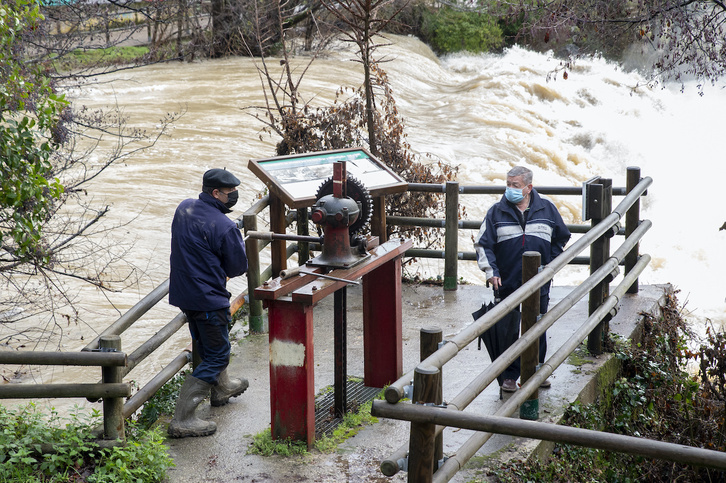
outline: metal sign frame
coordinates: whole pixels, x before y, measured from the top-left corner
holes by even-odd
[[[582,220],[585,221],[589,220],[592,218],[596,211],[598,211],[596,207],[592,206],[591,197],[592,185],[599,184],[601,177],[599,176],[595,176],[582,183],[582,189],[583,193],[582,198]]]
[[[315,201],[315,196],[320,185],[333,175],[333,166],[335,162],[346,161],[347,172],[361,182],[373,197],[405,191],[408,183],[365,149],[359,147],[345,149],[259,159],[249,161],[248,168],[260,179],[264,182],[270,191],[281,199],[285,204],[294,209],[311,206]]]

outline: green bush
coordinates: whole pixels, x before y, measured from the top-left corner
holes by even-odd
[[[54,409],[48,417],[42,413],[31,403],[14,411],[0,405],[0,482],[36,482],[57,483],[69,481],[150,483],[163,480],[167,470],[173,463],[163,443],[163,437],[159,430],[150,431],[142,430],[128,431],[129,437],[125,445],[109,448],[100,448],[95,442],[93,429],[103,423],[99,410],[93,410],[89,415],[77,409],[67,418],[61,418]],[[49,444],[53,451],[47,450]]]
[[[167,448],[164,444],[164,436],[159,427],[152,430],[137,432],[134,440],[128,439],[126,445],[100,450],[96,463],[94,473],[85,480],[90,483],[108,483],[131,482],[137,483],[162,481],[166,475],[166,470],[174,464],[167,452]]]
[[[486,52],[502,47],[504,40],[503,32],[496,19],[488,15],[475,12],[467,12],[446,7],[441,9],[426,11],[423,16],[422,33],[423,38],[436,53],[443,54],[465,50],[473,53]]]

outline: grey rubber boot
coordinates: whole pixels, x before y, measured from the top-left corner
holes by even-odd
[[[242,379],[234,378],[230,379],[225,368],[218,377],[216,386],[212,386],[211,395],[211,405],[216,407],[224,405],[228,403],[229,399],[240,395],[248,388],[249,384],[247,379]]]
[[[217,428],[216,423],[200,419],[196,417],[195,412],[198,405],[210,394],[211,384],[189,375],[188,374],[181,389],[175,408],[174,417],[170,423],[168,429],[169,437],[178,438],[204,436],[213,434]]]

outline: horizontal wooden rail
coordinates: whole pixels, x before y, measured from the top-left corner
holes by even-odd
[[[186,324],[186,316],[181,312],[169,322],[129,355],[129,363],[123,375],[126,375],[142,361],[151,354],[171,337]]]
[[[446,220],[437,218],[407,217],[394,215],[386,218],[387,225],[402,226],[416,226],[438,228],[445,228],[446,224]],[[458,220],[458,229],[467,229],[478,230],[481,226],[483,220]],[[591,225],[581,224],[567,224],[566,226],[571,233],[585,233],[590,230]],[[619,234],[624,234],[624,230]]]
[[[534,186],[538,193],[548,195],[582,195],[582,187],[564,187]],[[470,185],[466,186],[460,186],[459,191],[462,194],[493,194],[500,195],[505,192],[505,187],[501,186],[475,186]],[[408,183],[408,191],[415,192],[446,193],[446,184]],[[623,187],[613,187],[613,195],[622,196],[627,195],[627,188]]]
[[[143,298],[129,310],[125,313],[91,342],[81,350],[88,351],[98,348],[98,343],[101,337],[107,335],[119,335],[129,328],[129,327],[167,295],[169,290],[169,279],[166,280]]]
[[[550,441],[566,444],[572,444],[611,451],[622,452],[687,464],[708,467],[722,470],[726,470],[726,453],[693,447],[629,436],[571,427],[548,423],[530,421],[508,417],[475,415],[447,409],[414,404],[391,404],[377,399],[372,406],[371,415],[420,423],[428,423],[451,427]]]
[[[445,259],[445,251],[433,249],[411,248],[405,252],[405,257],[418,258]],[[476,252],[458,252],[457,260],[462,260],[477,261]],[[579,256],[574,258],[568,263],[572,265],[590,265],[590,258],[587,256]]]
[[[67,352],[45,351],[0,351],[0,364],[43,365],[91,366],[107,367],[114,366],[125,366],[127,363],[127,357],[125,353],[119,352]]]
[[[48,443],[41,443],[40,445],[29,448],[32,454],[39,454],[44,455],[62,453],[67,454],[69,450],[69,446],[77,443],[73,442],[61,442],[56,444]],[[126,445],[126,441],[118,439],[113,440],[95,439],[92,443],[94,446],[102,449],[108,449],[116,447],[121,447]]]
[[[25,399],[48,398],[81,398],[98,399],[127,397],[131,395],[131,385],[128,383],[89,383],[85,384],[6,384],[0,385],[0,399]]]
[[[265,195],[257,201],[249,208],[243,213],[242,218],[244,219],[245,216],[252,216],[257,215],[263,211],[263,210],[269,206],[269,202],[270,198],[269,195]]]
[[[148,383],[142,388],[137,391],[123,406],[123,417],[128,418],[156,393],[162,386],[172,378],[191,361],[192,357],[191,353],[186,350],[179,355],[160,372]]]

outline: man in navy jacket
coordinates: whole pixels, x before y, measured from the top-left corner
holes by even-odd
[[[238,199],[237,187],[241,182],[225,169],[212,169],[204,173],[202,191],[198,198],[184,200],[178,207],[173,218],[170,263],[169,303],[180,308],[186,316],[191,334],[202,361],[184,381],[168,432],[171,437],[204,436],[216,432],[215,422],[201,420],[195,416],[196,407],[211,393],[211,404],[216,407],[226,404],[230,398],[240,395],[249,386],[246,379],[229,378],[227,371],[231,349],[228,333],[231,320],[229,294],[226,287],[227,279],[245,274],[248,265],[243,239],[237,224],[226,216]]]
[[[540,253],[542,265],[546,265],[560,254],[571,235],[555,205],[548,200],[542,198],[532,186],[533,172],[525,167],[518,166],[507,172],[507,188],[501,200],[490,208],[476,238],[475,247],[479,268],[485,272],[487,280],[500,295],[502,299],[514,292],[522,283],[522,254],[527,251],[536,251]],[[502,391],[513,392],[517,390],[516,380],[520,377],[520,362],[519,358],[502,373],[503,378]],[[548,308],[550,283],[549,282],[540,290],[540,313],[545,314]],[[545,332],[540,338],[539,357],[540,362],[544,362],[547,345]],[[549,387],[549,381],[545,381],[542,386]]]

